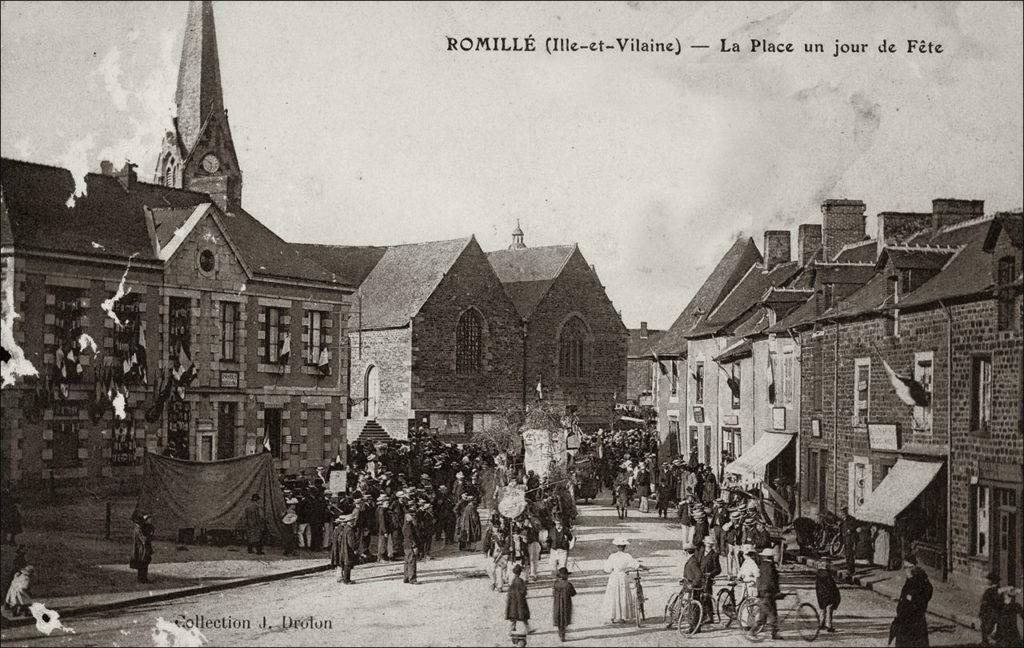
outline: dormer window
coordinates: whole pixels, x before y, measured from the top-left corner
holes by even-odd
[[[1015,291],[1012,287],[1016,273],[1016,259],[1012,256],[1004,256],[998,260],[995,279],[997,306],[997,324],[999,330],[1010,330],[1015,328],[1015,315],[1018,311]]]

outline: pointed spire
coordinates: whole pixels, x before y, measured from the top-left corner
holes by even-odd
[[[190,151],[194,146],[205,121],[215,111],[223,112],[224,107],[212,3],[208,0],[197,1],[193,0],[189,5],[176,93],[178,131],[186,151]]]

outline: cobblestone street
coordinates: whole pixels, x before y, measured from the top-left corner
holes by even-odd
[[[4,645],[17,646],[151,645],[153,629],[158,617],[170,621],[204,617],[208,622],[228,618],[237,623],[248,622],[249,629],[203,629],[211,645],[509,645],[508,628],[504,618],[505,596],[491,591],[482,554],[447,554],[441,558],[420,563],[420,586],[402,584],[400,563],[359,567],[354,573],[356,586],[337,585],[332,574],[324,573],[129,609],[122,612],[66,619],[74,634],[41,635],[32,625],[2,632]],[[664,628],[662,617],[664,604],[676,587],[682,568],[678,525],[659,520],[656,515],[631,512],[629,518],[621,522],[606,501],[581,507],[577,543],[570,560],[571,578],[579,593],[575,600],[575,624],[570,628],[569,643],[590,646],[666,646],[689,645],[726,646],[749,643],[737,630],[716,627],[697,636],[685,637]],[[643,628],[610,625],[602,616],[602,598],[606,581],[603,566],[612,536],[625,535],[631,539],[630,552],[652,570],[644,578],[648,619]],[[820,635],[816,645],[869,646],[885,645],[895,602],[867,590],[844,587],[834,635]],[[536,632],[528,638],[531,645],[559,645],[551,620],[550,576],[530,585],[529,601]],[[931,645],[969,645],[977,641],[976,633],[939,618],[930,617]],[[797,591],[802,601],[814,602],[813,575],[806,567],[787,565],[782,574],[783,591]],[[783,640],[772,645],[800,645],[804,643],[784,617],[789,603],[780,604]],[[309,623],[331,626],[319,628],[282,628],[282,616]]]

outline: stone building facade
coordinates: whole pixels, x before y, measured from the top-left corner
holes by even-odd
[[[143,452],[160,452],[185,459],[213,461],[271,448],[279,467],[291,473],[323,464],[344,451],[347,404],[347,356],[342,346],[353,286],[344,283],[271,232],[241,206],[241,175],[224,107],[211,2],[196,2],[189,8],[176,96],[177,116],[162,144],[155,184],[139,181],[132,163],[117,172],[108,161],[84,178],[86,191],[76,196],[76,181],[66,169],[4,159],[0,173],[4,305],[21,316],[13,321],[12,337],[40,375],[3,388],[3,441],[0,445],[5,475],[19,483],[134,485]]]

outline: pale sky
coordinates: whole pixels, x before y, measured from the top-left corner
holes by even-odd
[[[243,206],[287,240],[345,244],[388,244],[476,235],[485,251],[505,247],[519,218],[529,246],[578,242],[629,326],[668,327],[736,235],[753,235],[760,248],[764,229],[791,228],[802,222],[820,222],[819,202],[832,196],[865,200],[870,215],[886,210],[927,211],[935,197],[985,199],[987,212],[1021,207],[1023,166],[1022,4],[659,3],[495,5],[433,4],[403,5],[235,2],[214,4],[225,101],[244,177]],[[101,159],[138,162],[140,175],[151,178],[162,133],[168,128],[187,7],[182,3],[2,3],[0,149],[4,156],[95,171]],[[445,52],[448,35],[592,39],[680,40],[682,54]],[[736,40],[747,51],[751,37],[795,43],[794,54],[721,54],[718,39]],[[944,54],[905,54],[908,37],[943,43]],[[831,57],[835,39],[870,44],[867,54]],[[896,54],[876,53],[883,37],[900,44]],[[803,54],[804,41],[823,42],[826,54]]]

